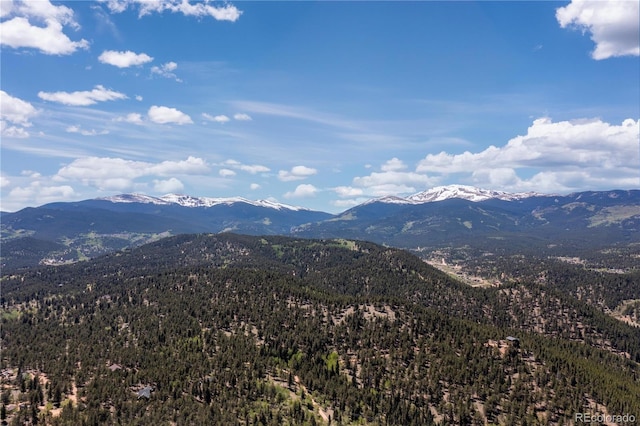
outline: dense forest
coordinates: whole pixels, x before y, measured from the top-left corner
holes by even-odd
[[[640,419],[640,330],[610,317],[602,308],[627,299],[640,299],[640,282],[637,273],[598,280],[596,275],[576,269],[547,268],[543,282],[524,270],[503,286],[483,289],[469,287],[407,252],[361,241],[300,239],[222,235],[182,235],[73,265],[37,268],[2,277],[2,382],[1,421],[11,424],[91,425],[96,424],[150,425],[165,424],[276,425],[288,424],[509,425],[573,424],[575,413],[631,414]]]

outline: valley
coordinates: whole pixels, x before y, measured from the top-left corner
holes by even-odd
[[[46,424],[76,424],[81,421],[150,424],[192,423],[227,424],[381,424],[554,424],[571,421],[571,413],[592,410],[636,413],[640,383],[640,333],[637,328],[610,317],[601,307],[639,297],[637,275],[602,273],[558,260],[541,281],[536,263],[521,256],[521,266],[530,265],[495,287],[473,287],[433,267],[409,253],[363,241],[290,239],[286,237],[200,234],[164,238],[150,244],[74,264],[26,270],[2,277],[3,385],[7,419],[14,423],[37,420]],[[617,311],[631,317],[638,314],[634,302],[624,302],[626,307]],[[148,398],[136,396],[144,387],[152,388]],[[502,268],[494,258],[494,265],[477,276]],[[453,260],[461,254],[453,251],[447,255]],[[558,281],[555,274],[570,278]]]

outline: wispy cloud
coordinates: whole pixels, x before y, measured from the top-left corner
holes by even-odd
[[[107,89],[101,85],[97,85],[93,90],[89,91],[63,92],[64,91],[54,92],[48,92],[40,91],[37,96],[42,99],[48,101],[60,103],[65,105],[76,106],[86,106],[95,104],[100,102],[127,99],[126,95],[122,93]]]
[[[213,116],[207,113],[202,113],[202,117],[207,120],[210,121],[220,123],[226,123],[230,121],[229,117],[225,115],[219,115]]]
[[[224,164],[232,168],[250,173],[250,174],[265,173],[270,171],[271,169],[263,165],[253,164],[254,165],[243,164],[237,161],[232,159],[227,159]]]
[[[151,69],[152,74],[159,75],[166,78],[172,78],[179,82],[182,82],[182,80],[178,78],[174,72],[178,68],[178,64],[174,62],[168,62],[159,66],[153,66]]]
[[[109,134],[109,130],[103,130],[99,131],[94,129],[88,130],[83,129],[79,126],[78,125],[74,125],[66,128],[66,132],[71,133],[76,133],[80,134],[84,136],[92,136],[105,135]]]
[[[216,7],[206,3],[198,2],[192,3],[188,0],[100,0],[101,2],[106,3],[108,8],[115,13],[120,13],[124,11],[128,8],[138,8],[140,17],[153,13],[162,13],[166,11],[177,13],[181,13],[186,16],[202,17],[207,16],[213,17],[215,20],[236,22],[240,17],[242,12],[234,6],[228,3],[223,6]]]
[[[359,129],[360,127],[355,123],[330,114],[318,112],[304,107],[286,105],[282,104],[254,101],[231,101],[233,107],[256,114],[268,115],[272,116],[292,118],[316,123],[346,129]]]

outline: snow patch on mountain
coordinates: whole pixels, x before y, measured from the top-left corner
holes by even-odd
[[[136,203],[166,205],[178,205],[191,208],[206,208],[218,205],[233,205],[238,203],[242,203],[254,206],[279,210],[304,211],[309,209],[267,200],[251,200],[241,197],[213,198],[215,197],[197,197],[181,194],[167,194],[161,197],[154,197],[141,194],[122,194],[109,197],[103,197],[98,199],[118,203]]]
[[[498,199],[508,201],[513,201],[534,196],[540,196],[540,194],[534,192],[520,193],[513,193],[484,189],[466,185],[450,185],[446,186],[439,186],[410,196],[406,199],[419,203],[441,201],[454,198],[477,202],[493,199]]]
[[[476,202],[485,201],[491,199],[496,199],[508,201],[515,201],[535,196],[543,196],[543,194],[533,192],[519,193],[513,193],[484,189],[466,185],[450,185],[436,187],[412,195],[405,198],[396,196],[387,196],[370,200],[366,204],[375,202],[399,204],[420,204],[432,202],[442,201],[450,199],[461,199]]]
[[[142,194],[132,193],[134,194],[121,194],[113,196],[107,197],[103,197],[97,198],[97,200],[108,201],[114,203],[131,203],[152,204],[167,205],[171,203],[156,197],[149,196]]]

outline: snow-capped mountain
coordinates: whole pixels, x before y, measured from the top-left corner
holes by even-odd
[[[114,196],[97,198],[97,200],[108,201],[115,203],[131,203],[152,204],[167,205],[172,203],[159,198],[145,195],[143,194],[120,194]]]
[[[218,205],[233,205],[237,203],[242,203],[254,206],[283,210],[300,211],[309,209],[266,200],[251,200],[241,197],[215,197],[197,197],[181,194],[167,194],[161,197],[155,197],[142,194],[123,194],[114,196],[98,198],[101,200],[116,203],[135,203],[165,205],[179,205],[185,207],[212,207]]]
[[[390,196],[386,196],[370,200],[364,204],[378,202],[392,204],[420,204],[432,202],[442,201],[450,199],[461,199],[474,202],[485,201],[491,199],[496,199],[508,201],[513,201],[536,196],[543,196],[545,195],[533,192],[521,193],[513,193],[484,189],[466,185],[449,185],[435,187],[425,191],[419,192],[408,197]]]
[[[542,195],[534,192],[520,193],[513,193],[484,189],[466,185],[449,185],[447,186],[439,186],[407,197],[408,200],[418,203],[441,201],[454,198],[477,202],[484,201],[490,199],[498,199],[508,201],[512,201]]]

